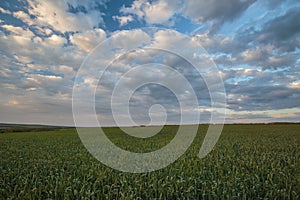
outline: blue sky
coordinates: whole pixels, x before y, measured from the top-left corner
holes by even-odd
[[[111,1],[107,0],[64,0],[43,1],[39,0],[11,0],[0,2],[0,113],[0,122],[56,124],[73,125],[72,104],[72,93],[75,77],[84,60],[99,43],[108,40],[116,47],[121,44],[129,46],[134,43],[147,43],[143,28],[148,27],[157,27],[166,31],[158,31],[147,45],[151,46],[178,49],[182,48],[179,34],[189,37],[190,51],[203,47],[217,66],[224,82],[226,93],[226,123],[287,121],[296,122],[300,120],[300,2],[295,0],[282,1],[278,0],[223,0],[156,0],[152,1],[140,0]],[[166,105],[167,112],[170,116],[169,123],[176,123],[178,103],[172,94],[164,89],[151,86],[139,90],[133,98],[132,111],[136,115],[132,117],[141,123],[147,123],[149,119],[148,111],[152,104]],[[107,77],[107,86],[112,79],[116,82],[122,78],[116,68],[133,66],[133,62],[145,64],[150,54],[142,57],[132,54],[136,61],[126,56],[113,68],[114,77]],[[99,98],[97,114],[107,125],[111,124],[111,111],[107,111],[105,102],[109,102],[109,97],[105,92],[110,86],[96,92]],[[198,110],[203,117],[201,123],[209,122],[210,116],[218,110],[211,109],[210,104],[203,101]],[[200,94],[206,94],[200,83],[189,77],[201,103]],[[118,40],[110,39],[115,34],[123,35]],[[87,78],[83,82],[92,85],[94,81]],[[105,53],[105,49],[98,51]],[[157,58],[153,56],[151,62]]]

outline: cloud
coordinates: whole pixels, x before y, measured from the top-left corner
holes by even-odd
[[[142,45],[145,44],[149,43],[150,39],[151,39],[149,35],[144,32],[144,31],[140,29],[135,29],[137,30],[128,30],[120,31],[118,35],[117,33],[115,37],[114,35],[111,40],[112,41],[112,45],[116,48],[124,48],[124,50],[130,50],[138,44]]]
[[[258,21],[251,23],[248,29],[240,28],[235,35],[229,35],[201,33],[195,35],[195,40],[199,41],[204,48],[213,56],[216,63],[225,66],[233,66],[244,65],[256,67],[260,67],[264,69],[294,67],[299,56],[297,49],[299,49],[300,40],[300,31],[298,21],[299,9],[292,8],[280,16],[276,16],[257,27]]]
[[[58,48],[56,47],[61,47],[65,44],[67,43],[67,39],[58,35],[52,34],[54,35],[52,35],[44,40],[45,41],[45,45],[49,47]]]
[[[246,120],[255,120],[260,121],[262,119],[271,119],[271,116],[270,116],[266,114],[254,114],[250,113],[246,114],[244,113],[242,114],[231,114],[229,118],[228,116],[227,120],[233,121]]]
[[[70,41],[74,44],[80,49],[86,52],[89,52],[101,42],[106,38],[106,34],[103,30],[98,28],[99,29],[90,30],[78,33],[76,33],[70,36]]]
[[[21,11],[17,11],[13,13],[13,16],[18,19],[22,20],[22,21],[31,25],[33,24],[32,20],[27,12],[26,14],[25,12],[20,10]]]
[[[122,26],[123,26],[134,20],[133,16],[129,15],[125,16],[113,16],[113,19],[118,21],[121,27]]]
[[[24,38],[33,37],[34,35],[28,28],[24,29],[24,28],[11,25],[9,25],[5,24],[5,25],[0,26],[5,29],[11,33],[12,35],[16,36],[20,36]]]
[[[253,111],[229,111],[226,120],[227,123],[260,123],[281,122],[299,122],[300,116],[300,114],[299,109],[276,109],[278,110],[273,110]]]
[[[31,37],[23,36],[9,35],[2,37],[2,45],[1,49],[4,49],[4,51],[9,57],[14,58],[19,62],[25,64],[33,62],[33,61],[38,64],[49,64],[55,62],[67,65],[71,63],[74,64],[83,58],[77,56],[81,54],[81,53],[70,47],[66,48],[63,48],[63,44],[67,41],[63,38],[58,36],[55,36],[43,39],[38,37]],[[71,50],[73,54],[70,54]]]
[[[296,48],[299,48],[300,34],[300,24],[298,19],[300,15],[299,7],[288,10],[281,16],[276,17],[270,20],[263,25],[262,29],[258,30],[252,26],[247,29],[240,32],[237,38],[245,43],[252,43],[255,45],[273,45],[278,52],[290,52],[295,51]]]
[[[185,7],[183,11],[184,15],[192,19],[193,21],[198,22],[204,23],[208,21],[212,21],[215,25],[219,25],[226,21],[231,21],[240,15],[251,5],[256,1],[254,0],[246,0],[242,1],[238,0],[222,0],[224,1],[212,0],[208,1],[202,0],[185,0],[184,3]]]
[[[85,51],[75,45],[71,45],[67,38],[61,34],[55,33],[50,29],[39,25],[33,25],[31,30],[25,26],[21,27],[13,25],[5,24],[0,26],[4,31],[0,31],[1,44],[0,48],[1,56],[1,62],[3,67],[0,71],[0,77],[1,93],[7,97],[1,99],[2,105],[0,109],[2,113],[8,113],[0,116],[1,121],[14,122],[24,122],[54,124],[72,124],[71,95],[75,71],[80,65],[86,55]],[[26,117],[22,117],[25,113],[31,113],[32,120],[28,120]],[[56,119],[55,115],[64,116],[59,120]],[[36,34],[38,28],[39,33],[46,33],[42,36]],[[93,32],[103,33],[99,29]],[[92,29],[86,33],[93,33]]]
[[[145,0],[135,0],[130,7],[127,7],[123,6],[120,10],[121,13],[126,14],[132,14],[137,16],[140,20],[142,19],[146,21],[146,23],[151,24],[166,24],[172,17],[177,11],[180,7],[179,8],[179,3],[176,1],[165,0],[161,0],[150,2],[149,2]]]
[[[295,64],[297,60],[297,53],[286,54],[282,55],[280,54],[274,53],[277,49],[272,46],[267,46],[261,45],[263,46],[249,47],[245,47],[241,49],[239,54],[238,52],[230,54],[222,54],[218,56],[216,56],[215,61],[219,64],[229,66],[246,65],[256,67],[260,67],[264,69],[270,69],[275,68],[273,69],[288,67],[293,67]]]
[[[107,2],[109,2],[109,0],[84,0],[86,1],[78,0],[66,0],[66,2],[68,5],[73,7],[74,8],[78,8],[82,7],[86,10],[85,11],[93,10],[95,9],[100,5],[105,7]]]
[[[134,14],[140,19],[142,19],[144,17],[144,13],[142,9],[142,7],[148,2],[145,0],[135,0],[130,7],[125,7],[124,4],[120,10],[121,13],[128,14]]]
[[[5,8],[0,7],[0,12],[6,14],[11,14],[11,12],[7,10],[3,9]]]
[[[47,97],[42,97],[42,94],[35,91],[27,91],[25,95],[21,95],[12,97],[5,103],[0,105],[1,114],[0,119],[1,122],[17,123],[50,124],[67,125],[71,125],[74,123],[72,119],[72,110],[70,104],[70,100],[66,100],[58,95],[55,95]]]
[[[81,89],[82,97],[86,96],[83,89],[84,88],[93,90],[98,82],[99,72],[102,72],[107,65],[108,67],[99,80],[100,85],[97,90],[96,97],[96,108],[99,115],[110,118],[113,123],[110,107],[112,92],[117,85],[121,87],[120,91],[114,92],[119,96],[116,100],[118,104],[114,104],[117,111],[121,112],[126,105],[125,98],[129,91],[138,85],[142,86],[145,81],[160,82],[172,88],[181,102],[187,119],[194,120],[195,115],[200,111],[195,109],[193,92],[189,91],[188,85],[180,78],[179,74],[185,77],[187,82],[195,88],[196,95],[195,98],[199,98],[202,106],[207,107],[211,106],[210,98],[203,77],[186,61],[171,51],[181,52],[189,58],[200,65],[202,71],[210,71],[212,63],[204,62],[207,58],[199,56],[194,52],[199,50],[199,45],[191,38],[185,36],[175,31],[167,30],[160,30],[149,33],[142,30],[127,30],[125,31],[119,31],[103,44],[104,46],[96,48],[86,62],[87,68],[82,71],[78,85]],[[133,119],[139,122],[149,120],[148,111],[152,104],[160,104],[164,106],[168,114],[167,123],[179,123],[180,117],[180,109],[176,96],[169,90],[156,84],[149,84],[138,89],[134,94],[130,100],[130,108]],[[215,81],[217,77],[215,73],[206,73],[204,78],[211,78],[208,82],[215,89],[211,92],[216,96],[219,91],[218,86],[220,82]],[[210,115],[203,113],[203,121],[210,121]],[[83,98],[79,105],[84,107],[89,101]],[[173,67],[173,71],[162,68],[163,65]],[[134,71],[138,66],[142,66],[142,70]],[[189,48],[179,48],[177,47],[189,46]],[[217,104],[216,107],[222,106]],[[121,115],[125,113],[117,113]],[[193,52],[193,54],[188,53]]]
[[[220,28],[223,23],[228,21],[232,21],[243,13],[251,5],[257,1],[255,0],[247,0],[243,1],[237,0],[232,1],[232,0],[221,1],[215,0],[211,1],[199,0],[177,0],[173,1],[169,0],[158,0],[149,2],[145,0],[136,0],[128,7],[123,6],[120,10],[120,13],[127,14],[135,15],[140,20],[145,20],[149,24],[162,24],[166,25],[170,24],[170,21],[174,21],[175,14],[179,14],[189,19],[197,24],[202,24],[206,23],[210,24],[210,32],[214,32]]]
[[[101,12],[95,9],[90,9],[87,13],[82,12],[74,13],[68,11],[68,6],[67,1],[44,1],[28,0],[28,8],[27,13],[20,11],[14,12],[14,16],[30,26],[34,25],[43,26],[48,26],[57,31],[63,33],[73,31],[84,31],[88,29],[93,29],[94,27],[98,27],[98,23],[103,23],[102,14]],[[94,2],[88,1],[83,4],[83,5],[87,6]],[[77,2],[77,3],[73,5],[82,5]],[[35,17],[29,17],[29,15],[33,16]]]
[[[290,88],[300,89],[300,81],[296,81],[291,83],[289,85]]]
[[[18,107],[19,107],[20,103],[20,102],[14,99],[12,99],[8,101],[5,105],[9,106]]]
[[[171,4],[167,4],[170,2],[166,1],[156,1],[158,2],[154,2],[151,4],[148,3],[144,8],[144,13],[146,22],[150,24],[159,24],[166,23],[175,13],[175,11]]]
[[[297,48],[300,48],[300,23],[298,19],[300,18],[300,7],[298,7],[287,11],[285,15],[276,18],[267,23],[266,25],[261,32],[258,32],[259,36],[258,34],[257,40],[262,43],[266,43],[275,45],[279,50],[283,52],[288,51],[294,51],[296,47]]]
[[[25,46],[23,47],[30,45],[32,39],[34,35],[28,28],[25,29],[23,28],[10,25],[2,25],[1,27],[8,31],[9,31],[9,35],[5,35],[1,32],[0,31],[0,36],[2,39],[2,49],[7,50],[11,49],[13,53],[14,52],[21,50],[19,47],[21,46]],[[30,52],[28,50],[22,49],[22,51],[26,51]],[[15,50],[13,46],[10,45],[15,45]],[[6,45],[6,49],[5,47]]]
[[[228,99],[228,108],[232,110],[239,111],[241,110],[246,111],[269,110],[273,109],[296,108],[300,108],[300,104],[297,100],[300,96],[300,92],[299,88],[291,87],[290,83],[292,83],[298,80],[297,75],[292,75],[288,70],[284,71],[262,71],[247,73],[247,71],[243,69],[239,69],[229,76],[227,76],[227,80],[225,80],[225,85],[227,93]],[[233,77],[232,79],[229,77]]]

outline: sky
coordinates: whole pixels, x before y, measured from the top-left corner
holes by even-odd
[[[5,0],[0,3],[0,122],[66,125],[73,125],[72,98],[74,85],[82,83],[80,87],[82,96],[78,105],[82,106],[82,116],[88,123],[89,113],[84,113],[85,103],[84,94],[96,86],[95,103],[97,117],[105,125],[113,125],[112,109],[109,109],[113,87],[121,80],[124,84],[121,91],[126,91],[126,86],[144,80],[162,81],[172,88],[185,88],[163,65],[169,65],[182,70],[183,74],[190,83],[199,102],[197,106],[188,106],[180,112],[193,113],[200,113],[202,123],[209,123],[212,115],[221,115],[220,108],[224,105],[226,113],[225,123],[300,122],[300,2],[296,0],[170,0],[128,0],[120,1],[98,0],[54,0],[50,1],[36,0]],[[149,114],[155,116],[158,124],[167,115],[167,123],[176,123],[180,120],[179,101],[170,89],[160,85],[150,84],[137,89],[130,99],[129,105],[132,119],[139,124],[149,124]],[[213,84],[215,73],[222,77],[223,83],[216,83],[217,88],[223,85],[226,93],[226,103],[212,108],[211,99],[218,89],[209,94],[204,77],[196,76],[190,63],[183,60],[178,61],[178,56],[157,49],[172,50],[182,53],[196,63],[205,52],[219,71],[208,71],[207,75]],[[178,97],[188,105],[191,99],[185,90],[178,90]],[[77,76],[80,69],[87,66],[86,61],[96,66],[93,71],[83,70],[84,76]],[[131,75],[122,79],[128,70],[139,65],[145,65],[138,72],[133,70]],[[120,120],[126,125],[126,115],[118,114]],[[105,74],[99,83],[94,80],[100,73]],[[113,61],[109,69],[105,70],[104,64]],[[208,70],[209,64],[198,67]],[[188,117],[186,123],[196,123]]]

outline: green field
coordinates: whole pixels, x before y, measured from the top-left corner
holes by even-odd
[[[102,164],[91,156],[81,143],[75,129],[65,129],[43,132],[6,133],[0,134],[0,199],[300,199],[300,124],[274,124],[272,125],[225,125],[220,139],[212,152],[202,160],[197,157],[207,126],[201,124],[197,137],[188,151],[173,164],[163,169],[153,172],[139,174],[123,173],[110,168]],[[118,128],[107,128],[106,133],[111,140],[122,148],[137,152],[148,152],[159,148],[167,144],[172,138],[177,130],[177,126],[167,126],[157,135],[148,139],[135,139],[122,134]]]

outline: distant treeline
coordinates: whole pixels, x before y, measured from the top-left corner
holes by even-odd
[[[52,131],[57,129],[61,129],[57,127],[56,128],[50,127],[38,127],[40,128],[34,127],[9,127],[11,128],[0,129],[0,133],[4,133],[21,132],[33,132],[48,131]]]

